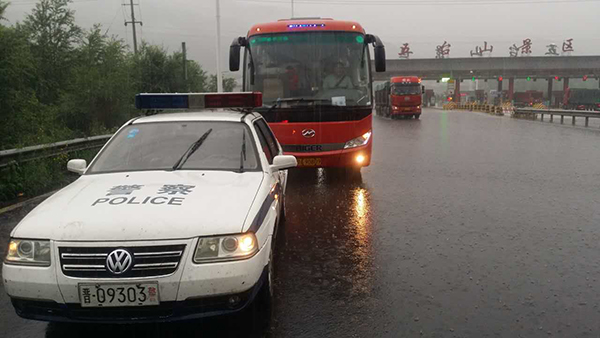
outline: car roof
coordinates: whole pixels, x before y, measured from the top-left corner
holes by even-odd
[[[260,115],[255,113],[246,113],[232,110],[214,109],[208,109],[206,110],[198,110],[174,113],[162,113],[154,115],[140,117],[131,122],[134,124],[164,122],[196,121],[213,121],[236,122],[241,122],[241,118],[245,116],[251,116],[255,118],[261,117]]]

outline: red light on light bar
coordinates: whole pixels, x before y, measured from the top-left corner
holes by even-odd
[[[225,93],[209,94],[205,94],[204,101],[204,108],[210,109],[213,108],[253,108],[262,106],[262,92],[253,92],[251,93]]]

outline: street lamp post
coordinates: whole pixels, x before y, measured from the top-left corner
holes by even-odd
[[[216,70],[217,76],[217,92],[223,92],[223,81],[220,64],[221,60],[220,53],[220,16],[220,0],[216,0],[216,58],[217,58],[216,62],[217,72]]]

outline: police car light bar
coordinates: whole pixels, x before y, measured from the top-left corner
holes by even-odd
[[[137,109],[204,109],[227,108],[253,108],[262,106],[262,92],[245,92],[241,93],[146,93],[136,94],[135,104]]]

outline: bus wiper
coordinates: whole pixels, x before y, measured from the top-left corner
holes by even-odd
[[[302,98],[292,98],[278,99],[278,104],[281,102],[331,102],[331,99],[318,99],[308,98],[304,98],[300,97]]]
[[[212,131],[213,129],[211,128],[206,132],[196,141],[190,145],[190,146],[177,162],[173,165],[172,170],[176,170],[180,169],[194,152],[199,148],[209,135]]]
[[[242,147],[240,157],[240,168],[239,172],[242,173],[244,172],[244,162],[246,159],[246,145],[245,128],[243,131]]]

